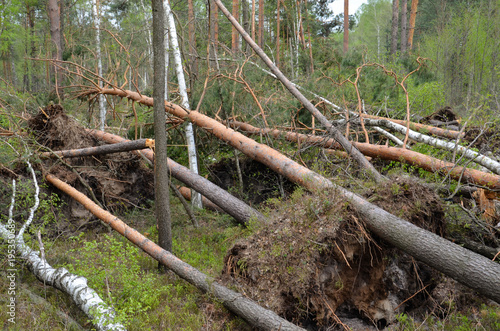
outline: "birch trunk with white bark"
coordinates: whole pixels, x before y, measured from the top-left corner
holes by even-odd
[[[127,330],[124,326],[119,323],[115,322],[115,314],[112,308],[107,305],[99,296],[96,292],[87,285],[87,278],[72,274],[64,268],[53,268],[47,261],[42,252],[42,257],[39,256],[39,252],[32,250],[24,241],[23,235],[33,220],[34,214],[38,208],[39,204],[39,188],[34,170],[29,162],[27,162],[35,188],[35,202],[30,211],[28,219],[22,227],[17,235],[15,235],[15,222],[13,219],[13,210],[15,203],[15,195],[16,183],[13,179],[13,191],[9,213],[9,217],[6,225],[0,223],[0,236],[9,244],[9,250],[15,250],[25,262],[29,270],[31,270],[36,277],[45,284],[53,287],[69,295],[77,305],[92,321],[97,330]]]
[[[181,98],[181,106],[189,111],[190,108],[185,79],[182,65],[182,61],[177,36],[174,18],[170,7],[167,0],[165,4],[166,19],[168,23],[168,27],[170,43],[174,58],[174,62],[179,86],[179,91]],[[195,142],[194,131],[193,127],[191,123],[187,123],[185,133],[188,146],[189,169],[196,174],[198,174],[198,166]],[[193,191],[192,196],[192,206],[198,208],[202,208],[202,203],[201,194]]]
[[[466,147],[462,146],[450,141],[445,141],[437,138],[431,137],[421,133],[416,132],[410,129],[408,133],[409,138],[415,141],[427,144],[431,146],[453,152],[455,151],[467,158],[499,175],[500,175],[500,163],[482,154],[476,152]],[[363,118],[365,125],[370,125],[383,126],[406,135],[407,128],[405,126],[382,119],[371,119]]]
[[[103,85],[101,78],[102,76],[102,61],[101,57],[100,36],[100,18],[98,8],[98,0],[93,0],[93,7],[94,19],[96,31],[96,55],[98,63],[98,74],[99,78],[98,85],[101,89]],[[101,131],[104,131],[106,112],[105,99],[104,95],[99,95],[99,114],[100,124],[99,126]]]

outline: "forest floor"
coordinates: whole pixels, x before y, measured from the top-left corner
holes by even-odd
[[[234,159],[223,159],[211,166],[209,178],[259,209],[268,220],[265,224],[252,222],[246,227],[237,224],[227,215],[204,210],[195,211],[201,227],[193,226],[176,198],[172,194],[173,253],[182,260],[289,320],[310,330],[404,330],[421,329],[444,330],[500,330],[500,305],[484,298],[378,238],[364,227],[362,218],[333,192],[307,192],[293,185],[263,166],[245,158],[240,158],[241,180],[235,174]],[[75,201],[42,181],[41,186],[41,205],[25,240],[34,249],[40,249],[34,235],[40,231],[44,240],[45,255],[50,263],[85,277],[104,300],[115,308],[119,319],[131,330],[252,330],[245,322],[228,311],[220,304],[171,272],[159,274],[157,262],[111,230]],[[374,163],[392,180],[381,185],[337,173],[336,181],[395,215],[451,240],[468,240],[488,245],[499,239],[499,233],[486,233],[467,210],[476,203],[472,196],[465,194],[446,199],[425,179],[414,176],[415,170],[378,161]],[[34,166],[38,175],[52,173],[86,194],[91,194],[111,212],[155,242],[158,236],[154,216],[153,174],[151,168],[133,153],[117,153],[104,156],[86,158],[38,160]],[[15,330],[65,330],[92,329],[92,324],[66,295],[40,282],[17,260],[16,326],[12,328],[6,320],[0,322],[1,327]],[[29,121],[29,130],[35,141],[30,148],[45,151],[95,146],[100,144],[58,106],[50,106]],[[0,166],[0,207],[3,222],[11,202],[13,178],[19,183],[14,214],[19,229],[22,225],[33,202],[34,189],[24,163],[19,161],[10,167]],[[310,159],[310,164],[324,172],[327,167],[319,157]],[[7,293],[9,285],[6,275],[0,276],[0,293]],[[1,245],[0,255],[5,262],[6,246]],[[337,160],[334,165],[341,169],[347,161]],[[22,143],[16,146],[12,140],[13,147],[22,150]],[[4,261],[1,270],[8,269]]]

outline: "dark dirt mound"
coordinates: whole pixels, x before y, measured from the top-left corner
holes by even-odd
[[[365,228],[359,216],[350,209],[349,204],[336,198],[335,192],[313,195],[308,195],[298,190],[284,206],[280,206],[280,214],[269,217],[273,221],[247,239],[234,245],[225,258],[225,268],[221,277],[224,282],[236,286],[241,292],[294,322],[315,330],[332,330],[342,322],[356,328],[381,328],[393,322],[397,314],[410,311],[425,304],[428,299],[428,294],[436,285],[437,273],[425,265],[415,261],[407,255],[372,236]],[[388,185],[369,192],[369,196],[376,197],[377,203],[391,210],[402,210],[399,216],[437,233],[444,232],[444,213],[437,196],[431,191],[409,180],[398,179],[394,181],[399,187]]]
[[[489,152],[495,155],[500,155],[500,132],[497,127],[493,127],[489,128],[471,128],[465,132],[464,139],[473,144],[471,147],[475,147],[479,149],[482,153]]]
[[[237,197],[251,204],[259,204],[271,198],[284,197],[288,196],[296,186],[287,179],[277,174],[266,166],[261,163],[246,157],[239,157],[239,164],[243,185],[241,185],[235,160],[226,158],[212,165],[208,168],[209,172],[209,180],[224,189],[230,192]]]
[[[452,122],[456,122],[460,119],[459,118],[453,111],[451,107],[447,106],[430,115],[423,118],[420,122],[426,124],[434,124],[437,122],[447,123]]]
[[[91,188],[98,201],[106,208],[113,212],[125,208],[141,205],[147,205],[154,197],[154,180],[152,171],[143,165],[139,157],[132,153],[115,153],[102,156],[70,158],[64,159],[68,166],[57,159],[43,160],[41,165],[43,173],[51,173],[90,197],[90,193],[84,184]],[[28,124],[39,144],[54,150],[61,150],[96,146],[101,144],[87,133],[83,127],[66,115],[60,105],[50,105],[30,120]],[[92,214],[66,195],[62,195],[68,207],[65,212],[70,219],[74,219],[77,227],[93,219]],[[82,181],[77,175],[74,170],[79,171]]]

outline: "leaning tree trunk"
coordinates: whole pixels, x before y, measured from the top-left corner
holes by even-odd
[[[370,157],[399,162],[403,161],[410,164],[431,172],[438,172],[447,175],[456,180],[461,180],[471,184],[485,186],[493,190],[500,190],[500,176],[469,168],[462,167],[450,162],[445,161],[420,153],[405,149],[392,147],[381,145],[375,145],[367,143],[355,143],[353,144],[365,155]],[[233,128],[241,130],[247,133],[257,135],[269,135],[275,138],[284,137],[287,141],[314,144],[320,147],[340,149],[342,147],[332,139],[325,139],[324,137],[301,134],[293,132],[284,132],[280,130],[272,129],[260,129],[246,123],[233,121],[228,124]]]
[[[500,303],[500,265],[434,234],[399,218],[370,203],[357,195],[334,184],[328,179],[302,166],[275,150],[265,145],[258,143],[251,139],[196,111],[187,111],[177,105],[167,102],[165,106],[168,112],[178,117],[188,120],[236,148],[248,156],[266,165],[276,172],[286,177],[290,180],[312,191],[333,189],[351,203],[354,209],[363,215],[369,228],[383,239],[429,265],[486,296]],[[97,93],[110,94],[128,98],[146,105],[152,105],[152,99],[132,91],[119,90],[114,88],[93,91]],[[215,201],[207,195],[210,200]]]
[[[334,127],[331,123],[308,99],[303,96],[300,92],[283,74],[271,61],[264,52],[250,37],[219,0],[214,0],[217,5],[225,15],[236,28],[243,37],[276,76],[285,86],[304,106],[323,125],[336,141],[338,141],[342,146],[362,168],[366,170],[372,178],[378,182],[382,182],[384,180],[382,176],[364,156],[343,136],[341,132]]]
[[[68,158],[88,156],[95,155],[101,155],[122,152],[145,149],[145,148],[154,147],[155,143],[153,139],[142,139],[114,144],[110,145],[106,145],[84,148],[80,149],[64,150],[49,152],[44,152],[39,154],[40,158],[52,158],[61,157]]]
[[[196,174],[172,160],[168,157],[168,169],[173,177],[202,194],[213,202],[217,204],[220,208],[233,217],[241,224],[247,224],[251,220],[265,221],[265,217],[259,212],[242,201],[233,196],[221,188],[203,177]],[[103,140],[108,143],[113,144],[127,141],[127,139],[105,132],[94,130],[88,130],[88,132],[97,138]],[[150,149],[140,151],[145,157],[152,161],[154,160],[154,154]]]
[[[245,320],[251,325],[259,329],[266,330],[304,330],[280,317],[273,312],[263,308],[253,301],[244,296],[225,287],[216,282],[210,277],[188,264],[184,262],[169,252],[163,249],[110,213],[102,209],[79,191],[50,174],[45,177],[50,183],[73,198],[99,218],[111,226],[114,230],[118,232],[162,264],[182,278],[192,284],[205,293],[208,293],[218,301],[223,303],[225,307]]]
[[[183,70],[182,61],[176,30],[176,28],[173,14],[170,7],[167,2],[165,6],[166,18],[169,28],[169,38],[174,57],[175,68],[179,86],[179,93],[181,97],[181,104],[185,109],[189,110],[190,106],[187,92],[187,88]],[[191,123],[187,123],[185,132],[188,148],[189,167],[194,173],[198,174],[198,163],[196,150],[194,129]],[[197,208],[202,208],[201,194],[193,191],[193,196],[192,205]]]

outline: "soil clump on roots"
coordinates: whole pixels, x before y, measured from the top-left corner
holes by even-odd
[[[95,197],[99,203],[113,213],[134,206],[147,206],[154,198],[154,181],[153,172],[143,164],[139,156],[129,152],[93,156],[58,159],[47,159],[42,161],[40,170],[44,173],[51,173],[90,197],[89,187],[93,192]],[[29,120],[28,125],[32,132],[42,151],[49,150],[54,151],[90,147],[102,144],[86,132],[84,128],[73,119],[67,116],[60,105],[49,105]],[[65,202],[64,213],[71,221],[72,227],[79,228],[89,224],[99,224],[91,213],[73,199],[64,194],[60,196]],[[75,169],[80,175],[81,179],[76,175]]]
[[[327,330],[342,329],[346,326],[357,330],[381,329],[395,322],[398,314],[416,312],[422,314],[441,307],[430,295],[438,284],[440,274],[371,234],[363,224],[363,219],[350,207],[348,202],[342,201],[334,191],[314,194],[309,194],[298,188],[288,201],[278,202],[269,218],[271,222],[257,229],[251,236],[235,244],[227,253],[221,280],[227,284],[237,287],[239,291],[288,319],[311,330]],[[399,211],[399,216],[421,227],[441,235],[445,230],[445,214],[439,198],[432,190],[410,178],[393,178],[388,184],[368,190],[364,196],[386,210]]]

